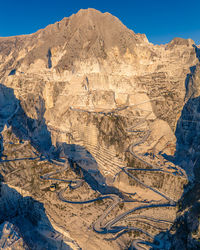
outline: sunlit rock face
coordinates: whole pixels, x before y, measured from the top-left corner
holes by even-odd
[[[63,131],[70,133],[81,124],[87,125],[87,118],[79,117],[82,121],[77,121],[75,111],[71,113],[70,108],[81,109],[88,111],[96,111],[116,109],[120,107],[128,105],[131,118],[145,117],[149,110],[148,121],[158,119],[169,124],[169,132],[165,133],[166,138],[174,142],[170,135],[170,129],[174,132],[177,120],[183,106],[185,94],[185,80],[187,73],[191,73],[189,68],[197,63],[196,52],[191,39],[176,38],[168,44],[159,46],[149,43],[145,35],[135,33],[127,28],[115,17],[108,13],[102,13],[93,9],[79,11],[78,13],[49,26],[31,35],[0,39],[1,77],[3,84],[14,89],[15,96],[20,100],[22,106],[29,117],[38,119],[38,113],[33,106],[39,96],[44,100],[43,104],[38,100],[39,110],[43,109],[47,125],[51,126],[58,131]],[[52,141],[66,141],[65,134],[57,132],[52,134]]]
[[[178,200],[188,179],[193,182],[198,173],[199,153],[199,63],[199,50],[191,39],[176,38],[166,45],[152,45],[144,34],[136,34],[123,25],[119,19],[108,13],[102,13],[91,8],[77,13],[30,35],[5,38],[0,39],[0,153],[9,160],[20,159],[15,161],[1,163],[0,173],[16,192],[7,192],[6,186],[2,186],[2,212],[5,205],[8,211],[16,212],[30,199],[24,199],[25,194],[43,203],[46,212],[42,213],[45,218],[38,227],[39,234],[44,236],[47,245],[59,248],[63,240],[66,245],[63,249],[103,249],[124,248],[130,243],[130,237],[126,236],[111,243],[88,231],[95,219],[94,215],[104,210],[94,205],[87,214],[79,204],[77,209],[69,205],[63,205],[54,194],[50,192],[46,183],[40,179],[40,175],[52,171],[51,167],[57,167],[67,158],[71,159],[74,171],[66,178],[75,178],[74,172],[83,178],[87,175],[89,188],[82,186],[81,198],[88,199],[87,195],[95,196],[92,192],[99,186],[104,193],[112,191],[116,194],[136,193],[136,200],[150,202],[163,201],[159,195],[130,180],[126,174],[120,170],[124,167],[144,168],[152,165],[166,172],[155,174],[139,171],[137,177],[142,181],[168,195],[171,199]],[[160,210],[151,214],[166,215],[169,220],[176,219],[176,209]],[[61,234],[60,240],[49,239],[53,227]],[[59,164],[54,166],[52,162],[42,162],[42,156],[49,160],[61,159]],[[73,191],[70,197],[79,197],[79,192]],[[36,214],[41,214],[36,205]],[[24,145],[20,145],[20,141],[27,141]],[[62,179],[67,177],[62,172]],[[4,229],[8,224],[1,224]],[[95,183],[92,188],[90,180]],[[8,213],[8,218],[13,215]],[[35,217],[34,212],[30,217]]]

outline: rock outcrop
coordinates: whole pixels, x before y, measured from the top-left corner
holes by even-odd
[[[101,212],[94,205],[88,215],[84,212],[76,211],[76,217],[70,204],[66,208],[54,196],[39,178],[39,173],[46,174],[55,162],[59,167],[64,157],[72,160],[73,170],[88,182],[89,186],[82,187],[83,191],[95,197],[94,190],[103,193],[104,188],[124,197],[129,193],[135,193],[137,202],[163,202],[163,197],[148,188],[143,186],[122,171],[125,166],[140,169],[135,176],[142,182],[167,195],[173,200],[178,201],[188,180],[193,181],[198,177],[199,149],[199,71],[199,49],[191,39],[176,38],[166,45],[151,45],[144,34],[137,34],[127,28],[115,17],[108,13],[102,13],[91,8],[77,13],[30,35],[0,38],[0,108],[1,158],[5,162],[1,162],[0,172],[10,186],[19,187],[35,199],[43,203],[52,224],[59,228],[62,233],[68,230],[74,241],[70,238],[71,248],[78,248],[78,243],[82,249],[119,249],[128,245],[131,235],[118,239],[113,243],[103,240],[102,236],[88,231],[94,219],[92,215]],[[158,221],[165,214],[171,222],[176,218],[177,208],[157,208]],[[15,204],[24,204],[11,197],[5,204],[12,206],[12,211],[19,211]],[[144,170],[154,168],[163,173],[153,174]],[[66,220],[73,224],[71,228],[67,222],[63,222],[61,212]],[[155,236],[160,232],[151,228],[151,233]],[[45,237],[45,244],[62,244],[54,242],[50,243]],[[120,209],[131,209],[128,204]],[[33,244],[32,239],[27,235],[28,242]],[[25,163],[18,164],[17,157]],[[78,191],[73,191],[75,196],[79,197]],[[114,209],[113,216],[120,212]],[[49,163],[41,161],[45,158]],[[78,204],[78,210],[83,210]],[[70,243],[65,239],[65,244]],[[7,217],[13,217],[9,213]],[[140,216],[144,216],[142,211]]]

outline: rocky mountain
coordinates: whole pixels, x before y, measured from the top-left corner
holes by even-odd
[[[200,73],[199,69],[200,49],[191,39],[174,38],[170,43],[163,45],[154,45],[149,42],[144,34],[137,34],[127,28],[115,17],[108,13],[102,13],[93,9],[86,9],[47,27],[33,34],[0,39],[0,151],[1,155],[0,168],[1,180],[0,195],[0,243],[5,248],[8,244],[26,249],[121,249],[146,247],[156,249],[198,249],[200,236],[199,225],[199,124],[199,95]],[[9,235],[17,235],[17,240],[5,241],[5,233],[9,225]]]

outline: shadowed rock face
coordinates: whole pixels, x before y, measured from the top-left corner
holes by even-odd
[[[14,113],[17,108],[17,106],[18,102],[16,98],[13,98],[13,91],[11,89],[5,88],[0,84],[0,119],[5,121],[6,122],[9,117]]]
[[[200,78],[199,63],[190,69],[191,71],[186,78],[186,89],[185,104],[182,110],[181,115],[177,123],[175,134],[177,139],[175,155],[171,159],[177,163],[180,167],[186,171],[189,181],[184,187],[184,192],[178,203],[178,209],[176,219],[170,230],[162,235],[162,238],[167,240],[171,245],[171,249],[200,249],[200,228],[199,224],[200,212],[200,205],[199,201],[200,197],[200,187],[199,183],[200,173],[200,146],[199,142],[200,136],[199,132],[200,126],[200,103],[199,96]],[[198,60],[199,60],[199,47],[194,46]]]
[[[84,147],[74,144],[69,144],[56,142],[56,146],[52,145],[51,137],[51,133],[49,132],[43,115],[45,111],[42,98],[39,101],[39,106],[35,106],[38,115],[38,119],[32,119],[26,115],[20,103],[15,96],[13,90],[4,86],[0,83],[0,87],[2,98],[1,100],[4,101],[5,106],[1,107],[2,114],[7,118],[7,120],[0,117],[0,120],[2,124],[2,128],[6,124],[11,128],[13,133],[18,137],[20,141],[29,141],[32,146],[42,155],[46,156],[49,159],[56,159],[60,157],[65,157],[66,159],[70,159],[71,162],[78,165],[83,172],[84,178],[93,189],[97,190],[101,193],[109,193],[103,188],[106,184],[105,178],[103,177],[98,168],[98,164],[90,153]],[[3,138],[0,133],[1,137],[2,148],[3,150]]]
[[[43,204],[35,200],[31,197],[27,196],[24,197],[13,188],[11,188],[3,182],[3,178],[0,174],[0,241],[0,248],[2,249],[6,248],[17,249],[41,249],[41,247],[48,249],[61,249],[70,250],[71,248],[63,242],[62,235],[59,239],[58,232],[55,231],[45,213],[45,208],[44,210]]]
[[[145,35],[135,33],[127,28],[115,17],[108,13],[102,13],[91,8],[77,13],[30,35],[5,38],[0,38],[0,150],[2,159],[8,159],[1,162],[0,171],[9,183],[4,184],[4,204],[12,206],[6,216],[2,207],[2,223],[6,223],[5,217],[12,217],[11,211],[21,211],[16,204],[16,197],[24,207],[35,206],[48,225],[48,230],[53,230],[47,219],[43,206],[35,200],[40,199],[54,224],[61,228],[64,232],[68,229],[78,243],[88,249],[113,249],[125,248],[132,238],[128,235],[111,243],[87,231],[95,221],[97,214],[107,208],[93,204],[87,214],[82,206],[76,208],[62,205],[53,194],[49,193],[48,184],[42,184],[38,177],[59,166],[51,162],[42,163],[43,156],[52,161],[69,158],[73,163],[72,169],[90,185],[81,187],[81,192],[76,191],[67,193],[71,199],[79,197],[87,200],[90,194],[93,200],[97,191],[103,194],[112,193],[124,198],[125,192],[136,193],[136,200],[143,202],[159,202],[160,198],[133,181],[125,173],[119,172],[126,166],[145,169],[136,174],[140,181],[153,186],[173,200],[177,200],[181,197],[186,180],[176,174],[184,169],[190,180],[197,182],[199,174],[199,56],[199,47],[190,39],[175,38],[169,44],[157,46],[149,43]],[[176,210],[157,210],[152,212],[161,217],[165,214],[169,220],[175,220]],[[25,234],[24,239],[34,245],[32,237],[19,227],[20,217],[15,220],[6,220]],[[23,220],[33,219],[28,225],[34,232],[34,238],[39,233],[33,228],[35,213],[31,211]],[[166,172],[146,174],[145,168],[154,165]],[[25,198],[15,190],[20,187],[21,193],[28,191],[30,198]],[[39,234],[39,240],[48,246],[48,240]],[[28,141],[23,148],[18,141]],[[9,204],[9,193],[14,194],[12,200]],[[152,229],[152,234],[156,235],[158,231]],[[69,179],[76,174],[70,172]],[[195,215],[195,229],[198,216]],[[61,178],[66,179],[65,172]],[[39,155],[40,160],[34,160]],[[31,164],[29,159],[34,159]],[[12,189],[8,184],[12,183]],[[192,189],[193,195],[196,189]],[[3,228],[8,224],[3,224]]]

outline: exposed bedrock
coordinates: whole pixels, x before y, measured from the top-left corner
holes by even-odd
[[[78,13],[46,27],[33,34],[0,39],[0,172],[5,180],[1,187],[0,214],[0,245],[5,229],[11,227],[10,232],[22,239],[19,244],[38,247],[41,241],[47,247],[60,249],[58,244],[75,249],[80,247],[84,249],[121,249],[131,245],[138,245],[142,234],[147,241],[154,239],[161,249],[169,249],[170,244],[175,244],[173,233],[161,234],[171,228],[172,221],[176,221],[174,227],[177,232],[185,229],[177,218],[189,225],[189,243],[184,243],[179,239],[179,245],[196,246],[191,235],[192,230],[196,232],[198,237],[197,216],[195,212],[186,212],[187,205],[181,208],[179,203],[192,205],[189,201],[185,202],[185,194],[191,190],[195,203],[199,199],[195,194],[195,188],[198,183],[200,159],[199,146],[200,116],[199,95],[200,91],[199,48],[191,39],[176,38],[166,45],[152,45],[144,34],[136,34],[123,25],[119,19],[108,13],[102,13],[93,9],[79,11]],[[63,194],[65,200],[95,200],[94,204],[80,204],[75,207],[59,200],[56,192],[62,190],[68,184],[68,189]],[[99,231],[119,230],[119,235],[114,235],[115,240],[91,231],[97,221]],[[132,210],[134,205],[142,208],[134,211],[132,220],[127,216],[116,222],[117,215]],[[100,194],[113,194],[118,196],[120,201],[111,200],[107,201],[97,200]],[[21,218],[30,227],[27,231],[18,225]],[[42,178],[49,173],[55,173],[54,179]],[[63,169],[66,159],[71,163],[69,169]],[[151,224],[147,218],[156,216]],[[51,230],[55,233],[53,239],[49,235]],[[55,235],[58,230],[60,234],[57,241]],[[100,223],[101,218],[109,221]],[[147,208],[142,206],[154,203]],[[191,222],[193,213],[196,219]],[[108,216],[103,217],[110,208]],[[131,239],[138,239],[133,244]],[[79,187],[73,189],[72,184]],[[29,234],[33,229],[34,235]],[[129,234],[124,234],[121,229]],[[161,203],[167,203],[166,207]]]

